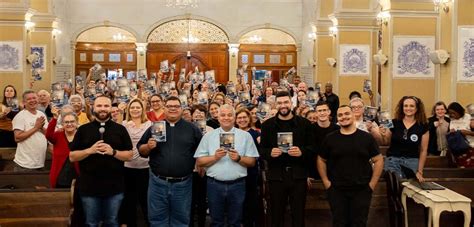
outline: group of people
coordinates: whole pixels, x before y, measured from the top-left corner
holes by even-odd
[[[59,107],[50,102],[50,92],[43,90],[37,92],[26,89],[22,95],[23,105],[13,106],[17,93],[13,86],[5,86],[0,114],[0,132],[3,146],[10,147],[17,146],[15,157],[15,171],[44,170],[47,149],[51,150],[52,158],[50,181],[52,188],[69,188],[75,178],[86,226],[98,226],[101,222],[106,226],[137,226],[136,208],[140,207],[146,223],[151,226],[204,226],[208,207],[212,226],[257,226],[261,212],[259,188],[262,184],[261,171],[265,169],[269,192],[271,215],[271,226],[283,226],[288,203],[291,210],[290,214],[292,226],[304,226],[306,195],[312,179],[321,179],[328,195],[334,226],[366,226],[372,193],[384,169],[405,177],[400,166],[411,168],[419,180],[423,182],[423,171],[427,155],[445,155],[448,149],[447,134],[458,131],[470,142],[470,149],[456,156],[459,167],[473,167],[474,121],[459,103],[454,102],[447,106],[441,101],[433,106],[433,116],[426,119],[423,101],[413,96],[405,96],[399,102],[395,111],[392,127],[379,126],[377,120],[364,120],[365,103],[359,92],[351,92],[348,105],[340,105],[338,96],[332,92],[332,85],[327,82],[323,92],[309,86],[294,75],[293,84],[280,85],[276,82],[265,81],[263,89],[245,83],[239,77],[236,86],[237,92],[249,92],[251,100],[241,100],[229,96],[224,85],[206,83],[194,84],[188,80],[180,81],[165,94],[145,92],[143,84],[138,83],[138,93],[127,102],[121,102],[112,91],[98,92],[92,100],[83,91],[108,82],[103,78],[88,79],[84,88],[78,87],[75,94],[67,94],[68,100],[66,105]],[[155,126],[156,122],[165,122],[164,138],[157,139]],[[307,102],[306,93],[317,90],[319,99],[312,105]],[[158,88],[171,81],[160,72],[156,80]],[[232,134],[232,146],[224,146],[221,140],[223,134]],[[390,145],[385,159],[379,152],[380,145]],[[271,109],[263,113],[259,108],[260,103],[267,103]],[[210,94],[203,104],[198,95],[204,91]],[[291,140],[284,143],[279,140],[284,133]],[[179,96],[183,94],[189,94],[185,103]]]

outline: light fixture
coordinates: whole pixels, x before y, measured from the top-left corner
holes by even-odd
[[[183,9],[186,8],[190,7],[191,8],[197,8],[199,0],[166,0],[166,5],[167,7],[171,7],[175,8],[175,7]]]
[[[261,37],[257,35],[254,35],[250,37],[249,36],[248,40],[253,43],[258,43],[262,41],[262,37]]]
[[[53,36],[55,37],[63,33],[62,32],[62,31],[56,28],[55,27],[52,31]]]
[[[439,9],[442,8],[445,13],[449,12],[449,5],[448,5],[450,1],[451,0],[433,0],[434,6],[435,6],[434,8],[435,12],[439,12]]]
[[[334,36],[334,37],[337,36],[338,30],[339,29],[335,26],[331,26],[333,27],[329,27],[329,35]]]
[[[183,42],[190,43],[198,43],[199,41],[199,39],[195,37],[190,34],[188,34],[188,37],[183,37],[182,40]]]
[[[28,32],[33,31],[34,31],[35,23],[30,21],[26,21],[25,23],[25,27]]]
[[[122,33],[118,33],[114,35],[113,36],[113,40],[116,41],[122,41],[126,39],[126,36],[121,34]]]
[[[239,51],[239,48],[240,44],[228,44],[229,49],[228,50],[232,57],[235,57]]]
[[[309,33],[308,34],[308,39],[311,41],[315,41],[317,38],[316,32],[311,32]]]
[[[386,25],[388,24],[388,20],[389,21],[391,16],[389,11],[382,11],[377,14],[377,21],[380,26],[382,24]]]

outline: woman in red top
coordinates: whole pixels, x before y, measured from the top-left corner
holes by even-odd
[[[46,134],[48,141],[54,145],[53,149],[52,162],[50,173],[50,184],[51,188],[69,188],[73,179],[79,174],[78,162],[72,163],[69,160],[69,144],[73,139],[78,127],[78,119],[75,113],[65,113],[61,116],[62,122],[61,121],[62,129],[55,132],[59,111],[56,107],[52,107],[53,119],[49,122]]]
[[[162,97],[158,94],[155,94],[150,97],[150,99],[151,111],[147,112],[147,117],[151,122],[161,121],[165,119],[165,116],[163,108],[163,101]]]

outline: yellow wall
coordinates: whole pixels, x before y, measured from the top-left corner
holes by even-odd
[[[332,80],[331,71],[332,73],[332,69],[328,64],[327,66],[326,59],[327,57],[332,56],[332,49],[333,37],[331,36],[319,36],[315,43],[317,51],[317,61],[316,65],[317,76],[315,80],[315,82],[320,82],[324,85],[327,82]]]
[[[0,88],[3,92],[3,88],[7,85],[13,85],[17,90],[19,95],[23,89],[23,72],[0,72]],[[24,28],[21,24],[20,26],[0,26],[0,41],[22,41],[24,33]],[[23,54],[24,58],[19,60],[23,60],[23,66],[27,65],[25,60],[24,62],[25,54]],[[0,97],[3,97],[3,94],[1,94]]]
[[[369,9],[369,7],[371,0],[343,0],[342,3],[342,8],[345,9]]]
[[[30,0],[30,7],[36,10],[40,13],[49,13],[48,2],[50,0]]]
[[[474,25],[474,15],[473,11],[474,7],[474,1],[470,0],[457,0],[458,7],[458,14],[457,16],[458,26],[469,25]],[[464,106],[471,103],[474,103],[474,83],[472,82],[469,83],[465,82],[458,82],[456,88],[456,100]],[[453,32],[457,32],[456,28]],[[453,67],[457,67],[455,64]]]

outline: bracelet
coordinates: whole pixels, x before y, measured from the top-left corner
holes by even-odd
[[[115,156],[117,153],[118,152],[114,149],[113,148],[112,156],[115,157]]]
[[[241,156],[239,155],[236,161],[237,163],[240,162],[241,158]]]

